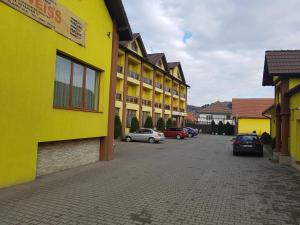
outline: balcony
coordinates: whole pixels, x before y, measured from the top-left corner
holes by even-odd
[[[160,103],[155,103],[155,108],[159,108],[162,109],[162,104]]]
[[[173,107],[173,111],[178,111],[178,107]]]
[[[185,99],[186,97],[186,95],[184,94],[180,94],[180,97]]]
[[[171,110],[171,106],[166,104],[165,105],[165,110]]]
[[[179,96],[179,92],[177,90],[173,90],[173,95]]]
[[[131,96],[127,96],[126,100],[128,103],[139,104],[139,98],[137,97]]]
[[[180,107],[180,112],[184,113],[185,111],[185,109],[181,108]]]
[[[143,83],[147,84],[152,86],[153,85],[153,81],[151,79],[147,78],[143,78]]]
[[[163,85],[161,83],[157,82],[155,83],[155,87],[159,89],[163,89]]]
[[[117,66],[117,72],[121,74],[125,73],[123,71],[123,67],[121,66]]]
[[[139,80],[140,75],[135,72],[131,71],[129,71],[128,76],[129,77],[133,78],[134,79]]]
[[[116,100],[118,101],[122,101],[122,93],[116,93]]]
[[[167,92],[171,93],[172,91],[170,87],[165,87],[165,92]]]
[[[150,107],[152,106],[152,101],[150,100],[143,99],[142,101],[142,105]]]

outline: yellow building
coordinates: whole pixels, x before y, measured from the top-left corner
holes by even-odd
[[[263,86],[274,86],[275,96],[275,106],[267,112],[272,115],[272,119],[274,122],[272,136],[276,138],[276,147],[274,151],[274,159],[278,159],[282,163],[290,163],[300,169],[300,68],[300,50],[286,51],[267,51],[266,53],[263,80]]]
[[[182,126],[187,113],[187,88],[189,87],[186,83],[183,71],[180,63],[176,62],[168,63],[163,53],[152,54],[148,54],[145,48],[140,34],[134,34],[133,39],[129,41],[121,42],[119,47],[117,83],[116,94],[116,115],[119,115],[122,121],[123,134],[128,132],[130,127],[132,118],[137,117],[142,128],[145,122],[148,117],[153,117],[154,126],[156,126],[158,119],[162,118],[166,121],[171,118],[174,126]]]
[[[110,96],[115,96],[111,91],[115,83],[114,78],[116,73],[119,38],[123,40],[131,39],[132,35],[121,0],[112,1],[106,0],[102,1],[96,0],[83,1],[75,0],[56,0],[48,1],[44,0],[34,1],[16,0],[18,4],[14,4],[7,0],[0,0],[0,34],[1,32],[0,50],[1,54],[0,93],[1,108],[0,113],[0,188],[34,180],[37,176],[96,161],[100,159],[107,160],[112,158],[111,150],[112,130],[108,129],[112,121],[109,117],[109,113],[114,112],[114,108],[109,107]]]
[[[243,133],[251,133],[255,132],[259,135],[261,135],[266,132],[266,133],[270,134],[271,130],[271,119],[263,115],[263,112],[268,108],[274,104],[274,99],[255,99],[232,99],[232,115],[235,120],[236,128],[234,132],[238,134]]]

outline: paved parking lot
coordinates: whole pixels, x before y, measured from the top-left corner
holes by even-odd
[[[43,177],[35,182],[0,191],[0,224],[101,224],[105,225],[114,224],[180,224],[187,225],[191,224],[220,225],[234,224],[239,225],[280,225],[295,225],[300,224],[300,173],[291,168],[277,165],[269,161],[267,157],[262,158],[250,156],[233,157],[231,151],[230,138],[217,136],[200,136],[194,139],[182,140],[167,140],[165,144],[117,143],[116,154],[116,159],[110,162],[102,162]]]

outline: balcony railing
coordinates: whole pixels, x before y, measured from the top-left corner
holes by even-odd
[[[173,95],[174,95],[178,96],[179,94],[179,92],[175,90],[173,90]]]
[[[153,83],[153,81],[151,79],[147,78],[143,78],[143,82],[146,84],[152,85]]]
[[[121,101],[122,101],[122,93],[116,93],[116,100]]]
[[[180,94],[181,99],[182,98],[186,98],[186,95],[184,94]]]
[[[138,104],[139,102],[139,98],[137,97],[131,96],[127,96],[126,101],[130,103]]]
[[[173,107],[173,111],[178,111],[178,107]]]
[[[167,110],[171,110],[171,106],[166,104],[165,105],[165,109]]]
[[[150,100],[143,99],[142,101],[142,105],[151,107],[152,105],[152,101]]]
[[[123,74],[123,67],[122,66],[118,66],[117,68],[117,72]]]
[[[139,74],[135,73],[137,72],[129,71],[128,76],[137,80],[139,80],[139,76],[140,78]]]
[[[155,108],[160,108],[161,109],[162,108],[162,104],[160,103],[155,103]]]
[[[165,91],[171,93],[171,91],[172,91],[170,87],[165,87]]]
[[[163,85],[161,83],[157,82],[155,83],[155,87],[159,89],[163,89]]]

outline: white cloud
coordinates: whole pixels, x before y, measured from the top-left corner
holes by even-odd
[[[177,0],[123,0],[129,18],[134,32],[141,33],[148,52],[165,52],[167,57],[168,61],[181,61],[183,66],[187,81],[192,87],[189,92],[189,104],[200,105],[219,100],[230,100],[234,97],[273,97],[273,88],[261,87],[265,49],[299,49],[300,43],[299,15],[300,1],[296,0],[256,0],[252,1],[240,0],[191,0],[187,1]],[[183,38],[187,31],[192,33],[192,37],[183,43]]]

